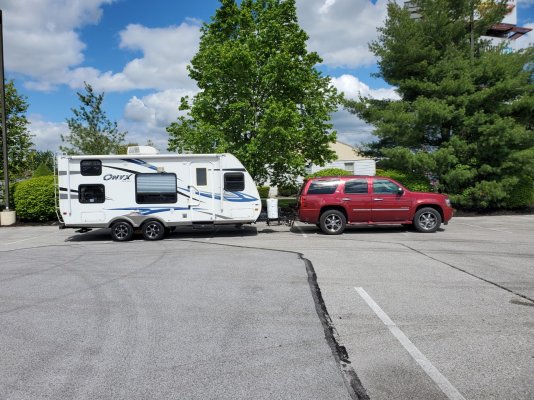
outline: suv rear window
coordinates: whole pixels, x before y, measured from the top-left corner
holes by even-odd
[[[308,189],[307,193],[308,195],[319,194],[333,194],[336,190],[339,184],[338,180],[333,181],[323,180],[316,181],[312,181]]]

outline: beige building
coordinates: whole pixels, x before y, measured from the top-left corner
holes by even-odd
[[[308,173],[314,173],[327,168],[338,168],[346,170],[355,175],[376,175],[376,161],[373,159],[365,157],[359,154],[358,149],[347,144],[338,141],[330,144],[330,148],[336,153],[337,159],[323,166],[319,166],[313,165],[308,169]]]

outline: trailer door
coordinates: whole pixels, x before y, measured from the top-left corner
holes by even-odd
[[[190,210],[190,214],[192,222],[211,222],[215,221],[216,215],[216,208],[219,201],[218,194],[219,183],[216,178],[220,175],[216,173],[214,164],[210,162],[195,162],[190,163],[190,183],[189,188],[190,200],[189,204]]]

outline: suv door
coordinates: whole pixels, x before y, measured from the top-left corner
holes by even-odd
[[[372,178],[372,218],[373,222],[383,222],[406,221],[411,219],[410,214],[411,200],[401,186],[391,180],[383,178]]]
[[[349,222],[353,223],[364,222],[368,222],[372,220],[371,196],[369,192],[368,182],[368,178],[355,178],[353,179],[348,179],[345,183],[343,191],[343,195],[341,199],[344,203],[349,218]]]

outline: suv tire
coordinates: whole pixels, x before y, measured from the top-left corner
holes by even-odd
[[[330,235],[334,235],[341,234],[345,230],[346,224],[346,219],[345,215],[341,212],[334,209],[324,211],[321,215],[320,220],[320,227],[322,231],[326,234]]]
[[[442,221],[440,213],[434,208],[426,207],[427,208],[422,208],[416,212],[413,222],[414,226],[419,232],[428,233],[432,233],[438,230],[440,226]]]

